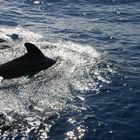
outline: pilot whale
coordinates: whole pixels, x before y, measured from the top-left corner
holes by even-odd
[[[40,49],[37,48],[34,44],[30,43],[26,43],[24,44],[27,50],[27,53],[24,55],[11,61],[0,65],[0,77],[1,75],[4,79],[8,79],[20,77],[26,75],[28,75],[39,72],[40,71],[46,69],[50,67],[56,63],[56,60],[51,59],[47,57],[42,53]]]

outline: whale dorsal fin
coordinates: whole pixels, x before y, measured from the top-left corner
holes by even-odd
[[[32,55],[43,56],[45,55],[41,52],[42,51],[38,49],[34,44],[30,43],[26,43],[24,44],[26,48],[28,53],[26,54]]]

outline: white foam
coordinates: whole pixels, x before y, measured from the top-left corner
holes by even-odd
[[[95,50],[94,46],[89,46],[75,43],[62,41],[57,43],[43,41],[42,43],[43,38],[40,34],[29,31],[19,26],[15,28],[0,28],[0,32],[2,32],[5,34],[18,34],[22,41],[17,42],[12,41],[14,45],[10,48],[5,50],[0,50],[0,64],[10,60],[22,55],[26,52],[24,45],[23,47],[24,42],[28,41],[36,44],[42,51],[45,55],[49,57],[54,59],[59,58],[56,64],[52,67],[46,70],[40,72],[32,78],[22,77],[17,78],[9,80],[3,80],[3,78],[0,78],[1,83],[0,88],[0,112],[6,113],[9,112],[16,112],[19,114],[26,114],[26,119],[30,127],[30,128],[26,127],[25,135],[27,136],[30,131],[34,129],[39,127],[40,123],[40,119],[42,120],[44,116],[50,116],[53,114],[58,113],[65,110],[72,111],[80,111],[88,109],[85,104],[87,91],[92,91],[96,93],[99,89],[99,82],[109,83],[106,77],[101,75],[101,72],[103,72],[103,68],[101,71],[96,67],[98,61],[101,61],[101,54]],[[82,138],[85,130],[80,124],[76,129],[79,138]],[[47,138],[47,133],[51,127],[47,124],[45,130],[41,130],[42,132],[42,138]],[[74,130],[66,132],[66,139],[73,138],[75,137]],[[112,72],[110,66],[106,71]],[[79,105],[73,102],[78,99]]]
[[[40,121],[37,119],[47,116],[66,110],[70,111],[77,111],[86,110],[87,108],[84,103],[86,99],[85,97],[88,91],[95,91],[99,90],[99,81],[102,82],[109,83],[105,76],[102,76],[100,70],[96,68],[97,62],[102,60],[101,54],[95,50],[94,46],[89,46],[75,43],[62,41],[57,43],[43,41],[42,43],[43,38],[40,34],[29,31],[19,26],[15,28],[0,28],[0,32],[2,32],[5,34],[18,34],[22,41],[17,42],[12,41],[14,45],[10,48],[5,50],[0,50],[0,63],[5,62],[22,55],[26,52],[24,45],[23,47],[24,42],[28,41],[36,44],[42,51],[45,55],[53,59],[60,58],[54,66],[46,70],[40,72],[32,78],[22,77],[17,78],[9,80],[0,79],[2,81],[0,87],[0,112],[16,112],[19,114],[26,114],[27,118],[26,119],[30,126],[25,133],[27,135],[31,130],[40,125]],[[76,128],[78,133],[81,138],[85,130],[81,128]],[[46,126],[47,130],[42,131],[42,137],[47,137],[47,131],[49,131],[50,126]],[[66,137],[68,138],[74,135],[72,130],[66,133]],[[74,100],[78,100],[79,104],[74,104]],[[108,68],[107,70],[111,72],[111,68]]]
[[[1,27],[0,30],[0,37],[7,40],[7,41],[12,39],[8,36],[6,35],[10,35],[15,34],[19,35],[19,37],[23,39],[23,42],[27,42],[28,41],[32,42],[36,42],[40,39],[43,38],[42,35],[39,34],[32,31],[27,30],[21,26],[16,26],[18,27]]]
[[[35,44],[39,44],[39,47],[45,49],[42,49],[43,53],[47,56],[53,58],[57,58],[57,57],[61,58],[61,59],[56,66],[51,69],[42,72],[42,77],[36,81],[31,82],[27,80],[22,77],[18,82],[15,78],[12,82],[17,82],[18,87],[17,92],[20,94],[16,95],[16,99],[21,105],[25,106],[29,104],[30,104],[29,98],[31,98],[37,104],[34,107],[35,110],[43,111],[46,107],[47,108],[54,111],[63,110],[63,108],[71,107],[78,108],[75,106],[70,104],[69,106],[66,102],[71,101],[76,97],[73,96],[71,92],[71,88],[72,88],[81,92],[85,92],[89,90],[95,90],[97,86],[96,80],[92,78],[90,72],[91,69],[94,69],[94,65],[95,65],[97,60],[100,59],[100,55],[93,47],[89,46],[84,46],[80,44],[76,44],[71,42],[64,42],[62,41],[57,43],[49,42],[39,42],[39,39],[42,39],[42,36],[38,34],[31,31],[26,30],[23,28],[19,26],[20,27],[12,28],[4,28],[0,29],[0,30],[6,34],[8,33],[10,34],[15,33],[19,35],[19,36],[23,38],[23,41],[19,44],[17,45],[23,45],[23,42],[27,41],[27,40],[32,42],[34,40]],[[7,52],[3,52],[3,59],[7,61],[9,59],[17,57],[19,55],[24,54],[25,48],[23,47],[19,47],[21,48],[16,47],[16,49]],[[28,84],[20,86],[21,79],[25,80]],[[105,80],[98,74],[97,78],[100,80]],[[8,92],[13,96],[11,91]],[[22,100],[21,104],[20,100]],[[11,106],[11,110],[13,109]],[[37,94],[34,93],[37,92]],[[36,38],[37,40],[34,39]]]

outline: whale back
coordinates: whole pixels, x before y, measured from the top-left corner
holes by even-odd
[[[55,64],[56,62],[56,61],[47,57],[33,44],[29,43],[25,43],[25,46],[27,50],[27,53],[24,55],[11,61],[0,65],[0,77],[1,75],[4,79],[8,79],[16,77],[21,77],[19,76],[27,75],[31,73],[35,73],[48,68]]]

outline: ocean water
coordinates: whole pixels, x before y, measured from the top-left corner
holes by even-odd
[[[7,40],[7,43],[0,43],[0,64],[9,61],[22,55],[26,52],[24,45],[25,42],[31,42],[38,46],[45,55],[53,59],[58,59],[57,63],[52,67],[38,73],[33,77],[25,76],[8,80],[1,79],[0,86],[0,139],[3,140],[140,140],[140,0],[58,0],[9,0],[1,1],[0,8],[0,39]]]

